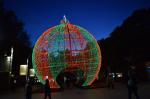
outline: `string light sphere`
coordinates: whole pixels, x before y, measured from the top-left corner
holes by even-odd
[[[49,80],[51,88],[60,88],[60,86],[56,80],[59,74],[63,72],[67,72],[74,73],[79,82],[81,80],[83,81],[82,86],[87,86],[91,85],[94,80],[97,79],[99,71],[100,71],[101,63],[101,52],[98,44],[94,37],[86,30],[81,27],[72,24],[67,20],[65,16],[61,22],[61,24],[48,29],[40,36],[35,45],[33,50],[32,57],[32,61],[35,72],[38,78],[43,85],[47,76]]]

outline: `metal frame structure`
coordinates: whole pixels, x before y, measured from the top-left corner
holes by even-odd
[[[32,55],[32,61],[35,72],[39,80],[40,80],[44,85],[46,76],[47,76],[50,81],[50,86],[53,88],[58,88],[60,87],[57,83],[56,79],[60,72],[69,72],[76,73],[75,75],[80,79],[78,80],[84,79],[84,84],[83,82],[82,86],[86,86],[91,85],[94,80],[98,77],[98,74],[100,70],[101,64],[101,54],[99,46],[94,38],[89,32],[82,28],[76,25],[70,24],[68,20],[64,17],[64,18],[61,22],[61,24],[48,29],[43,33],[37,41],[34,47]]]

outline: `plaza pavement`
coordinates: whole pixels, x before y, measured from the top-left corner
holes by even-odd
[[[113,89],[109,89],[104,87],[102,88],[85,89],[73,88],[63,90],[65,91],[52,92],[52,99],[128,99],[127,95],[127,90],[126,85],[120,83],[116,83],[118,84],[115,84],[115,88]],[[19,88],[21,89],[17,89],[14,91],[13,92],[9,91],[1,93],[0,94],[0,99],[25,99],[25,93],[23,88]],[[139,84],[139,93],[140,99],[150,99],[150,84],[148,81],[147,83],[143,83]],[[33,91],[32,99],[43,99],[43,93],[41,92],[37,92],[36,93],[35,88],[33,88],[34,93]],[[133,95],[133,98],[131,99],[136,99]]]

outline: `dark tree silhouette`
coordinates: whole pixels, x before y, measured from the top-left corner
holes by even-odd
[[[113,42],[115,43],[118,48],[120,53],[118,53],[124,57],[131,58],[133,63],[134,61],[135,63],[141,61],[148,61],[150,58],[150,51],[149,53],[150,45],[149,47],[150,38],[149,40],[150,34],[150,9],[140,9],[142,10],[138,10],[133,13],[132,16],[131,16],[125,20],[123,24],[119,27],[115,29],[115,31],[111,33],[111,37]]]
[[[13,74],[18,75],[19,73],[19,65],[21,64],[25,64],[30,51],[30,46],[29,39],[27,34],[24,30],[23,26],[24,26],[22,22],[19,20],[17,18],[14,12],[12,11],[6,11],[3,6],[3,2],[1,0],[0,3],[0,57],[3,57],[5,55],[10,56],[10,51],[12,46],[14,50],[13,64],[11,65],[13,65],[12,70]]]
[[[144,66],[145,62],[150,61],[150,43],[149,45],[150,39],[150,8],[148,9],[141,9],[136,11],[124,21],[122,25],[117,27],[110,35],[111,36],[103,40],[97,41],[103,46],[101,47],[103,52],[102,54],[104,58],[102,58],[107,60],[104,60],[104,65],[107,66],[109,65],[115,71],[125,71],[128,67],[131,64],[135,65],[139,69],[141,73],[139,74],[144,75]],[[143,69],[143,73],[142,71]]]

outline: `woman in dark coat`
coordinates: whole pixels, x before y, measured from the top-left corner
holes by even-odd
[[[46,79],[44,87],[45,91],[45,94],[44,99],[48,98],[47,97],[48,95],[49,99],[51,99],[51,89],[49,84],[49,80],[47,79]]]

